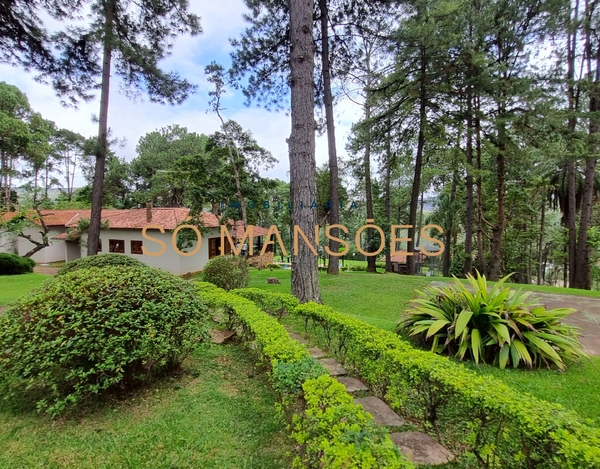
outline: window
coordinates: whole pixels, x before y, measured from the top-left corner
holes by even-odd
[[[142,255],[143,253],[143,249],[142,251],[143,242],[141,241],[137,241],[133,240],[130,242],[131,254],[137,254]]]
[[[221,242],[220,238],[209,238],[208,251],[209,249],[209,259],[221,255]],[[225,244],[225,255],[231,254],[231,248],[230,244],[226,239]]]
[[[99,239],[98,244],[98,251],[97,251],[98,253],[102,252],[102,241],[103,240]]]
[[[124,246],[124,242],[123,240],[119,240],[109,239],[109,252],[114,253],[124,253],[125,251]]]

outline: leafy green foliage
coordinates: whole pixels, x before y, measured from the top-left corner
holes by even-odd
[[[249,281],[249,276],[248,263],[243,257],[231,256],[218,256],[211,259],[205,266],[202,272],[202,277],[205,282],[209,282],[227,291],[239,288],[243,288],[247,286]]]
[[[241,291],[229,293],[207,282],[196,282],[204,301],[214,310],[220,310],[235,318],[247,337],[254,340],[258,351],[271,365],[274,388],[280,392],[282,399],[282,407],[289,412],[297,409],[295,397],[302,391],[307,405],[304,413],[292,417],[295,440],[303,445],[306,460],[296,459],[294,467],[301,467],[305,461],[314,467],[349,468],[408,468],[413,466],[405,462],[387,436],[373,425],[371,418],[360,406],[353,404],[353,398],[346,391],[343,385],[326,375],[324,368],[311,357],[306,347],[290,337],[285,328],[274,318],[259,309],[255,303],[238,295]],[[273,301],[277,301],[281,296],[275,295]]]
[[[329,376],[320,377],[306,381],[303,386],[306,403],[306,412],[301,416],[294,416],[292,437],[299,443],[305,445],[306,451],[305,463],[310,467],[373,469],[378,468],[410,468],[414,466],[404,459],[383,428],[375,426],[371,416],[358,405],[353,403],[353,398],[346,391],[343,385]]]
[[[489,292],[485,277],[477,273],[477,277],[467,276],[473,293],[456,278],[454,285],[428,288],[415,300],[398,325],[398,330],[407,330],[422,342],[431,345],[431,350],[437,353],[446,352],[463,360],[467,354],[477,363],[481,360],[504,368],[510,363],[514,368],[524,365],[530,368],[553,364],[561,369],[565,368],[564,358],[574,359],[585,356],[577,337],[576,328],[561,323],[561,319],[576,311],[572,309],[560,308],[549,310],[529,299],[531,293],[504,287],[507,276],[493,286]]]
[[[299,302],[297,298],[290,294],[283,293],[269,292],[256,288],[244,288],[233,290],[232,292],[244,298],[246,298],[254,302],[264,311],[272,315],[275,315],[280,317],[291,312],[298,306]]]
[[[0,253],[0,275],[13,275],[33,272],[33,268],[36,264],[35,261],[30,258],[23,257],[16,254]]]
[[[54,278],[21,299],[0,317],[0,381],[9,384],[9,393],[27,392],[26,396],[42,396],[37,402],[38,408],[56,414],[88,397],[115,388],[126,390],[148,381],[158,374],[177,368],[186,355],[208,338],[207,310],[190,283],[164,271],[128,265],[80,269]]]
[[[89,256],[68,262],[57,274],[59,276],[81,269],[87,269],[93,267],[120,266],[131,266],[141,268],[148,267],[144,263],[126,255],[110,253],[108,254],[100,254],[93,256]]]
[[[482,377],[445,357],[414,348],[396,335],[340,313],[329,307],[313,303],[298,305],[295,313],[314,326],[315,333],[320,332],[329,339],[330,349],[344,358],[344,363],[357,371],[365,382],[388,402],[393,409],[410,419],[422,422],[423,429],[440,435],[451,450],[465,461],[480,461],[482,467],[486,467],[485,461],[493,463],[493,467],[512,468],[555,467],[578,469],[600,467],[600,429],[588,426],[578,415],[556,404],[552,404],[515,391],[500,381],[490,377]]]

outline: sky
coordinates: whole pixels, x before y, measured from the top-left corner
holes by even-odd
[[[247,10],[242,0],[222,0],[216,1],[190,0],[190,11],[200,16],[203,34],[194,37],[184,36],[177,38],[172,55],[159,64],[165,70],[174,71],[198,86],[198,91],[181,105],[173,106],[152,103],[144,96],[133,102],[119,90],[118,77],[111,80],[108,119],[112,137],[124,141],[123,146],[115,149],[117,154],[129,161],[136,156],[136,145],[140,138],[147,133],[172,124],[178,124],[193,132],[209,134],[219,129],[220,123],[216,115],[207,113],[210,87],[204,76],[204,67],[214,60],[228,68],[231,64],[229,53],[233,50],[228,39],[239,37],[247,25],[242,16]],[[236,121],[252,133],[258,144],[269,150],[279,161],[275,168],[262,175],[289,181],[289,163],[286,140],[290,133],[290,118],[283,113],[269,112],[254,104],[250,107],[244,106],[244,98],[241,91],[229,90],[223,100],[223,117]],[[80,104],[77,109],[63,107],[50,86],[38,83],[34,79],[33,75],[18,68],[0,64],[0,80],[17,86],[26,94],[34,111],[41,113],[44,118],[54,121],[58,127],[69,129],[85,136],[97,135],[97,124],[93,122],[93,116],[97,116],[99,111],[99,93],[93,101]],[[360,109],[348,101],[342,101],[335,107],[337,148],[338,156],[342,158],[346,155],[345,146],[351,125],[360,118]],[[328,161],[326,136],[317,137],[316,158],[318,167]],[[76,186],[84,185],[81,175],[76,182]]]

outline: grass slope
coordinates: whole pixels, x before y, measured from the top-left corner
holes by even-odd
[[[23,295],[32,289],[40,285],[50,277],[47,275],[32,273],[7,276],[0,276],[0,306],[5,306],[16,301]]]
[[[275,469],[292,466],[290,458],[286,453],[293,451],[283,423],[276,418],[274,410],[275,399],[270,389],[265,375],[256,373],[246,350],[237,345],[215,346],[198,354],[186,363],[184,375],[176,379],[165,380],[122,401],[114,401],[96,411],[55,421],[31,411],[21,412],[9,411],[0,399],[0,468],[92,468],[96,469],[131,468],[176,469],[247,468]]]

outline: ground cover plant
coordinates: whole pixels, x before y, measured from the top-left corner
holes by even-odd
[[[190,283],[164,271],[145,267],[123,266],[81,269],[53,278],[21,299],[0,316],[0,380],[7,395],[24,395],[37,399],[37,407],[57,415],[68,406],[111,389],[126,390],[147,382],[161,373],[176,369],[187,355],[208,338],[207,310]]]
[[[4,276],[7,275],[15,275],[28,273],[32,273],[36,264],[33,259],[20,256],[16,254],[4,253],[0,253],[0,275]]]
[[[460,359],[471,358],[478,364],[480,360],[504,368],[511,363],[514,368],[525,366],[530,368],[553,365],[561,369],[566,369],[565,359],[572,360],[585,356],[577,338],[579,334],[576,329],[561,322],[567,316],[575,312],[573,308],[559,308],[548,310],[531,298],[531,292],[524,292],[503,286],[509,276],[496,283],[489,292],[485,277],[477,273],[477,277],[467,276],[473,293],[458,279],[451,285],[427,288],[419,292],[419,296],[405,312],[398,325],[400,331],[407,330],[412,338],[423,344],[430,346],[433,352],[450,354]]]
[[[154,384],[117,399],[107,397],[92,408],[62,417],[58,420],[24,409],[25,403],[20,407],[10,409],[8,401],[0,399],[0,467],[25,469],[42,468],[83,469],[113,469],[117,468],[144,469],[234,469],[247,468],[278,469],[291,467],[293,447],[284,423],[273,411],[276,401],[266,374],[255,367],[251,356],[236,343],[203,348],[194,352],[184,362],[179,374],[157,380]]]

